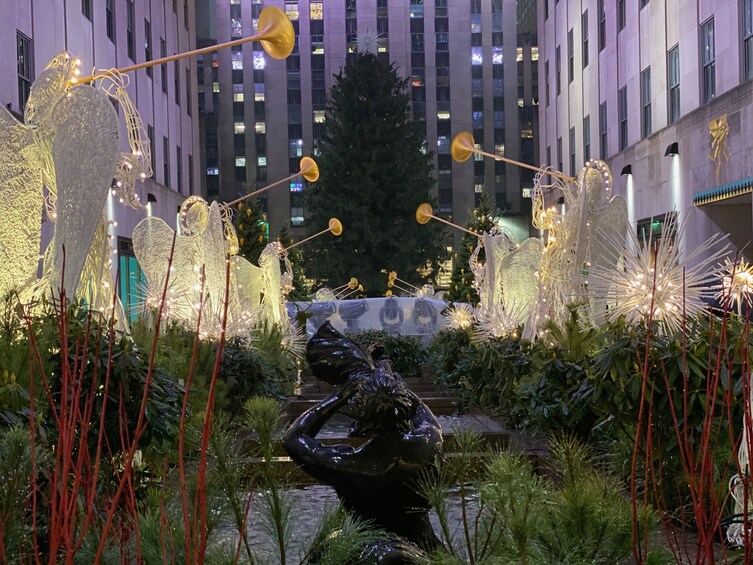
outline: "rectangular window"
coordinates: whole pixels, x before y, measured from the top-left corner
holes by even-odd
[[[147,125],[147,135],[149,142],[150,153],[151,161],[151,167],[153,174],[157,171],[155,169],[156,163],[156,150],[154,134],[154,129],[152,125]]]
[[[161,83],[161,88],[163,93],[167,93],[168,89],[168,65],[165,63],[160,65]],[[166,43],[164,38],[160,38],[160,57],[163,58],[167,56],[166,49]]]
[[[186,110],[188,116],[192,115],[192,103],[191,78],[190,69],[186,68],[185,71],[186,96]]]
[[[715,97],[715,52],[714,29],[714,18],[713,16],[701,25],[701,55],[702,69],[702,103],[707,103]]]
[[[622,151],[627,147],[628,141],[628,131],[627,108],[627,87],[625,86],[618,91],[618,107],[619,129],[619,150]]]
[[[589,42],[588,19],[588,9],[582,15],[581,22],[582,44],[582,52],[583,68],[587,67],[589,63]]]
[[[743,35],[743,47],[744,55],[743,59],[744,67],[744,79],[753,79],[753,0],[743,0],[743,25],[742,29]]]
[[[571,83],[574,78],[574,56],[573,29],[569,29],[567,37],[568,61],[568,82]]]
[[[190,195],[194,193],[194,173],[193,168],[194,170],[193,157],[189,152],[188,157],[188,194]]]
[[[679,44],[669,50],[667,57],[668,81],[669,96],[668,105],[668,123],[674,123],[680,119],[680,79],[679,56]]]
[[[135,9],[133,0],[126,0],[127,18],[127,51],[129,59],[135,62]]]
[[[571,127],[569,131],[569,138],[570,160],[570,174],[574,177],[576,170],[576,149],[575,145],[576,135],[575,127]]]
[[[179,61],[175,60],[174,63],[174,69],[175,103],[180,106],[181,95],[180,84],[180,68]]]
[[[557,169],[560,173],[563,169],[563,156],[562,137],[557,137]]]
[[[555,64],[556,70],[555,68],[556,76],[556,94],[559,95],[561,94],[561,47],[557,45],[556,49]]]
[[[600,137],[599,141],[600,145],[599,149],[600,151],[600,159],[605,160],[607,157],[608,146],[607,141],[608,115],[607,114],[607,104],[606,101],[600,104],[599,111],[599,123]]]
[[[547,19],[548,19],[549,15],[549,0],[543,0],[544,18]]]
[[[640,7],[641,9],[647,5],[649,1],[650,0],[640,0]]]
[[[641,133],[644,138],[650,135],[652,131],[651,122],[651,75],[650,66],[641,73],[641,104],[642,108],[641,121]]]
[[[92,0],[81,0],[82,13],[88,20],[92,21]]]
[[[152,60],[151,32],[151,24],[146,18],[144,21],[144,28],[145,40],[144,47],[145,61],[147,62]],[[146,75],[152,78],[153,71],[153,67],[146,67]]]
[[[546,106],[550,106],[550,86],[549,67],[549,63],[548,59],[545,63],[545,98]]]
[[[163,136],[163,181],[165,186],[170,186],[170,161],[169,163],[170,152],[169,139],[165,136]]]
[[[590,161],[590,147],[591,143],[590,134],[590,114],[584,118],[583,123],[583,156],[585,161]]]
[[[618,32],[622,30],[626,25],[626,0],[617,0],[617,26]]]
[[[176,146],[176,177],[177,175],[176,182],[177,184],[176,188],[179,193],[182,193],[182,150],[180,146]]]
[[[607,0],[597,0],[599,22],[598,35],[598,40],[599,44],[598,47],[600,52],[605,48],[606,42],[606,19],[604,2]]]
[[[18,84],[18,102],[19,112],[23,112],[29,97],[31,84],[33,79],[33,59],[32,40],[17,30],[17,62]]]
[[[116,32],[116,28],[114,0],[106,0],[106,29],[107,37],[115,44]]]

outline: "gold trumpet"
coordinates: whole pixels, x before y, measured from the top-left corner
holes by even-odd
[[[427,203],[423,203],[417,208],[415,216],[418,223],[423,225],[429,222],[432,218],[455,228],[466,232],[476,237],[482,237],[481,235],[442,218],[434,215],[431,205]]]
[[[295,37],[292,23],[286,14],[280,9],[273,6],[269,6],[261,11],[258,21],[258,26],[261,32],[257,35],[206,47],[114,70],[103,70],[96,74],[79,78],[74,76],[71,80],[71,84],[79,84],[91,82],[98,79],[121,74],[166,63],[177,60],[207,53],[253,41],[259,41],[266,52],[275,59],[284,59],[290,55],[294,46]]]
[[[525,168],[546,174],[574,183],[576,179],[555,171],[547,170],[498,155],[486,152],[476,148],[473,136],[470,131],[462,131],[453,138],[451,145],[451,157],[457,162],[464,162],[474,153],[516,165]]]
[[[303,243],[329,232],[336,236],[340,236],[342,234],[343,228],[342,224],[339,219],[335,218],[330,218],[328,224],[328,228],[290,245],[290,246],[284,249],[285,252]]]
[[[229,207],[234,206],[240,202],[267,190],[275,186],[277,186],[298,176],[302,176],[310,182],[315,182],[319,177],[319,169],[317,164],[311,157],[305,156],[300,161],[300,170],[297,172],[287,177],[270,184],[262,188],[238,198],[226,204]]]

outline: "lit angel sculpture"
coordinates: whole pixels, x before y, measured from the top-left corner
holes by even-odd
[[[234,228],[227,214],[216,202],[209,205],[198,196],[191,196],[183,203],[179,217],[182,234],[176,234],[172,228],[160,218],[148,217],[137,225],[133,233],[134,251],[147,279],[148,295],[154,301],[153,306],[159,305],[166,279],[168,283],[164,307],[170,317],[192,327],[197,326],[199,309],[203,313],[200,330],[201,335],[218,337],[222,329],[225,291],[228,287],[228,319],[226,325],[226,335],[246,335],[255,324],[264,320],[283,326],[287,324],[284,305],[283,286],[293,273],[280,273],[280,249],[276,242],[267,246],[260,258],[260,266],[253,265],[236,254],[238,249]]]
[[[77,292],[83,268],[98,226],[119,158],[118,117],[107,95],[100,89],[72,84],[78,65],[66,52],[55,57],[32,85],[24,114],[24,124],[19,124],[5,108],[0,108],[0,195],[0,212],[3,216],[0,252],[4,265],[0,280],[0,294],[19,286],[42,292],[57,292],[63,286],[71,297]],[[47,218],[55,222],[54,235],[45,255],[43,283],[35,284],[40,249],[42,208],[47,207]],[[43,185],[47,191],[47,199],[43,193]]]
[[[611,196],[612,178],[608,166],[603,161],[591,160],[586,163],[574,183],[566,183],[559,180],[549,187],[559,187],[564,194],[565,214],[560,214],[554,209],[545,210],[543,206],[543,189],[542,178],[546,173],[541,173],[534,179],[533,225],[542,230],[549,230],[549,241],[542,257],[539,273],[543,297],[540,302],[546,302],[549,315],[559,318],[567,314],[567,306],[575,300],[588,302],[591,320],[597,323],[602,321],[607,308],[603,301],[589,292],[590,274],[594,269],[616,268],[616,259],[605,244],[607,238],[623,241],[628,228],[627,206],[622,196]]]
[[[538,287],[537,274],[542,254],[542,243],[536,238],[529,238],[518,245],[510,232],[496,228],[490,233],[484,233],[480,238],[478,244],[469,261],[469,265],[474,275],[474,284],[479,294],[480,300],[477,318],[480,324],[499,319],[502,312],[506,313],[505,318],[516,325],[522,325],[536,300]],[[485,259],[482,263],[478,257],[482,247],[485,252]]]

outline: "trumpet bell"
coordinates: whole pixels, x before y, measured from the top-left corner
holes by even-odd
[[[307,181],[312,182],[316,182],[319,177],[319,169],[317,164],[311,157],[305,156],[300,161],[300,168],[302,175]]]
[[[338,236],[342,235],[343,228],[342,223],[336,218],[331,218],[328,224],[329,230],[333,235]]]
[[[284,59],[288,57],[293,50],[295,39],[294,30],[291,22],[288,16],[279,8],[273,6],[269,6],[260,11],[258,23],[258,28],[261,32],[257,39],[261,42],[263,49],[272,57],[276,59]]]
[[[433,210],[430,204],[424,203],[417,208],[415,216],[418,223],[422,225],[428,223],[433,215]]]
[[[460,131],[454,138],[451,144],[451,155],[454,161],[459,162],[465,162],[475,151],[475,141],[470,131]]]

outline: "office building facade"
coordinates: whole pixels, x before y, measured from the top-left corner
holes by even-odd
[[[678,0],[584,0],[577,2],[543,0],[538,3],[538,34],[544,71],[540,85],[540,153],[545,161],[567,174],[576,175],[587,159],[599,158],[608,162],[615,178],[615,192],[626,199],[631,226],[643,240],[650,234],[658,237],[668,216],[678,212],[688,224],[682,251],[689,252],[715,232],[729,233],[732,245],[742,249],[751,239],[751,187],[753,183],[753,139],[748,126],[753,116],[753,0],[682,1]]]
[[[203,139],[202,172],[207,198],[229,201],[246,192],[298,172],[300,156],[315,155],[316,142],[326,127],[325,106],[333,78],[356,51],[359,33],[378,34],[377,55],[394,63],[400,75],[409,80],[413,114],[425,133],[429,150],[433,151],[439,213],[463,225],[484,187],[495,195],[503,220],[519,233],[527,237],[531,202],[523,196],[532,185],[532,175],[525,170],[488,159],[454,164],[449,153],[452,136],[463,130],[472,131],[480,148],[531,163],[538,162],[538,146],[535,141],[538,116],[538,52],[536,44],[535,3],[510,0],[471,0],[465,3],[442,0],[203,0],[198,3],[198,43],[202,46],[256,34],[259,14],[265,6],[277,6],[286,12],[294,24],[297,42],[292,55],[282,62],[271,58],[255,43],[219,51],[200,60],[198,87]],[[285,223],[291,226],[294,234],[305,231],[304,180],[295,177],[287,186],[272,189],[263,197],[273,238]]]

